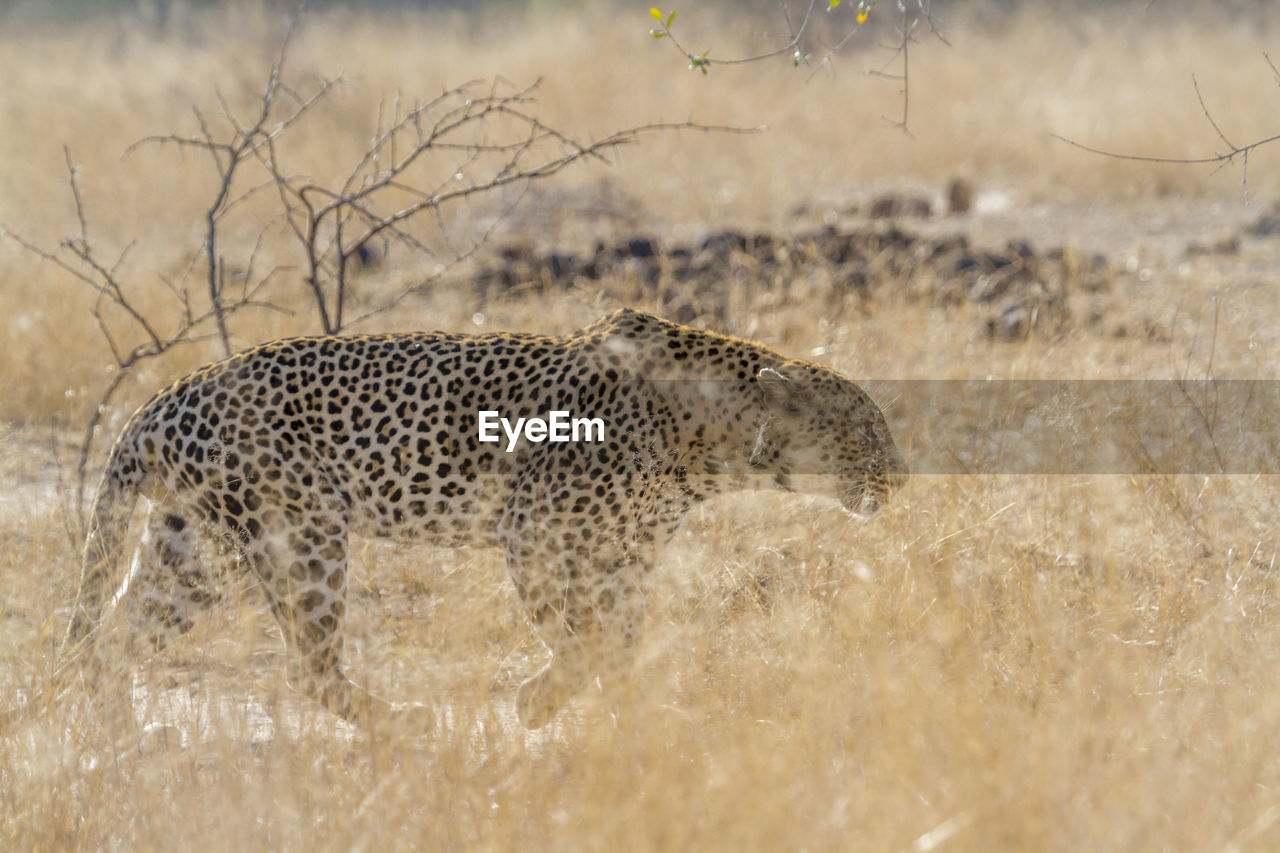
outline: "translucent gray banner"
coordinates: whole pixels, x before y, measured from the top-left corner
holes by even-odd
[[[913,474],[1280,474],[1280,380],[861,380],[859,384],[881,405],[896,445]],[[599,390],[586,385],[566,394],[558,383],[511,412],[484,405],[463,428],[504,451],[515,452],[545,441],[591,444],[613,440],[617,432],[637,430],[635,419],[610,422],[617,401],[654,392],[688,402],[702,397],[712,407],[743,398],[742,380],[649,379],[630,392],[624,383],[606,386],[607,405],[598,398]],[[782,422],[756,433],[754,424],[739,425],[739,441],[782,441]],[[837,411],[842,402],[814,397],[801,400],[798,417],[805,417],[804,407],[831,408],[841,423],[854,413]],[[789,460],[789,474],[823,474],[794,467],[807,455],[796,453]],[[500,431],[496,425],[502,417],[510,423]],[[600,416],[600,425],[587,424]]]
[[[860,383],[883,407],[895,441],[914,474],[1280,474],[1280,380],[879,380]]]

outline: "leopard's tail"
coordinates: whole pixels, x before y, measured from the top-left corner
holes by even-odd
[[[60,671],[83,658],[91,646],[104,612],[123,580],[120,571],[123,547],[135,506],[154,477],[152,461],[140,450],[137,435],[142,418],[135,416],[116,443],[100,481],[89,516],[82,556],[80,580],[59,657]]]
[[[114,448],[99,485],[91,510],[83,552],[80,581],[65,634],[48,680],[34,674],[32,684],[21,687],[8,697],[10,707],[0,708],[0,735],[5,734],[11,727],[32,721],[48,703],[62,697],[75,679],[82,676],[91,686],[99,681],[101,660],[96,647],[96,637],[103,614],[124,578],[117,576],[129,524],[138,498],[147,493],[148,485],[156,480],[153,461],[140,452],[137,438],[144,416],[141,410],[129,424]]]

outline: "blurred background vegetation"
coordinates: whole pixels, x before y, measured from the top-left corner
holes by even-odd
[[[253,0],[48,0],[10,0],[0,5],[0,21],[7,26],[18,24],[42,24],[84,20],[88,18],[120,18],[163,28],[192,14],[221,8],[240,7],[256,10],[290,11],[300,8],[315,11],[335,9],[376,12],[468,11],[481,15],[516,14],[540,14],[586,8],[615,10],[619,13],[642,12],[652,3],[646,0],[441,0]],[[1157,18],[1210,16],[1221,19],[1246,16],[1274,21],[1280,14],[1274,0],[933,0],[933,14],[945,21],[949,17],[979,18],[1008,16],[1015,13],[1081,15],[1110,10],[1129,10]],[[778,15],[781,0],[686,0],[668,4],[679,11],[720,6],[726,14],[739,16]],[[789,0],[788,7],[795,14],[803,10],[807,0]],[[892,4],[887,4],[880,13],[888,13]]]

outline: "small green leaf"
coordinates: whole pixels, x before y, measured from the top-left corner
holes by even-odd
[[[841,0],[829,0],[829,4],[828,11],[832,11],[840,5]]]
[[[667,34],[663,31],[655,29],[650,30],[650,35],[655,38],[661,38]]]
[[[676,11],[672,10],[667,17],[665,26],[669,29],[676,15]]]
[[[662,22],[663,17],[662,13],[660,9],[656,7],[651,7],[650,12],[651,17],[652,17],[660,23]]]

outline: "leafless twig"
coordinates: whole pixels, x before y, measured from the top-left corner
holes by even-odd
[[[95,434],[121,385],[140,362],[162,355],[180,345],[194,341],[199,331],[216,315],[212,307],[202,313],[193,315],[186,294],[179,294],[179,310],[174,331],[161,333],[159,321],[144,313],[132,288],[127,288],[118,276],[129,246],[110,267],[100,261],[90,237],[84,197],[79,180],[79,170],[73,163],[70,151],[64,148],[69,175],[68,180],[80,233],[66,239],[53,251],[42,248],[21,235],[6,228],[1,232],[32,254],[55,265],[89,287],[96,295],[92,309],[93,317],[116,363],[112,377],[101,394],[85,427],[76,466],[76,510],[83,513],[88,463]],[[225,317],[251,303],[244,301],[221,306]],[[124,329],[112,318],[113,308],[122,312],[129,322]],[[143,339],[130,348],[120,341],[129,335]]]
[[[1280,133],[1233,149],[1225,153],[1199,158],[1166,157],[1128,154],[1092,147],[1054,133],[1053,138],[1087,152],[1115,159],[1167,164],[1192,165],[1229,163],[1237,157],[1248,154],[1258,148],[1280,140]]]
[[[691,61],[691,68],[703,70],[704,74],[713,61],[717,65],[739,65],[757,62],[795,51],[802,42],[808,30],[819,0],[810,0],[798,28],[792,26],[790,14],[783,3],[782,10],[792,38],[785,44],[757,55],[728,59],[718,59],[712,60],[708,58],[709,50],[699,56],[687,50],[677,39],[670,29],[674,13],[665,22],[659,18],[658,26],[650,32],[656,37],[668,38],[673,47]]]
[[[1236,145],[1229,140],[1212,115],[1202,96],[1198,83],[1193,74],[1192,83],[1199,103],[1206,119],[1219,138],[1228,148],[1226,152],[1198,158],[1174,157],[1128,154],[1094,147],[1057,134],[1052,134],[1053,138],[1079,149],[1108,158],[1142,162],[1179,165],[1216,165],[1223,167],[1235,162],[1239,157],[1242,167],[1242,190],[1248,203],[1248,160],[1253,151],[1261,147],[1280,141],[1280,133],[1242,145]],[[1269,56],[1264,53],[1264,58],[1280,86],[1280,72],[1272,62]]]
[[[819,0],[809,0],[799,25],[795,25],[785,0],[779,3],[790,38],[785,44],[756,55],[729,59],[711,58],[708,50],[699,55],[689,51],[677,38],[672,29],[675,11],[664,18],[658,8],[650,9],[658,24],[650,32],[654,37],[667,39],[673,47],[690,61],[690,68],[706,74],[712,65],[728,66],[759,62],[784,54],[791,54],[794,65],[810,64],[811,55],[802,47],[809,33]],[[890,124],[908,133],[909,101],[909,64],[908,45],[921,21],[926,22],[931,33],[946,45],[950,44],[939,29],[933,15],[932,0],[914,0],[914,4],[899,0],[898,6],[902,14],[899,42],[886,66],[901,55],[904,69],[900,75],[888,75],[882,72],[868,72],[874,75],[899,79],[903,82],[903,105],[901,120],[890,120]],[[860,0],[856,5],[854,21],[847,32],[815,63],[806,79],[808,83],[821,69],[831,67],[835,56],[849,44],[879,5],[880,0]],[[829,11],[836,11],[842,0],[826,0]]]

